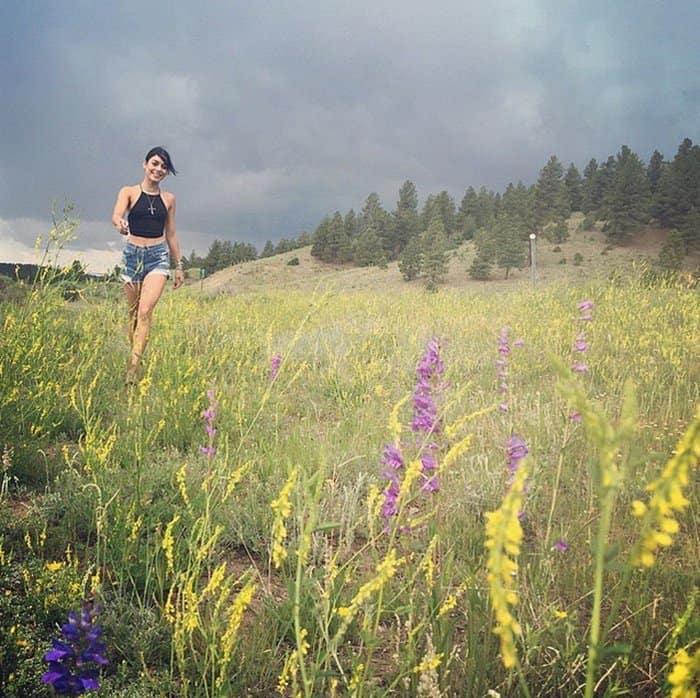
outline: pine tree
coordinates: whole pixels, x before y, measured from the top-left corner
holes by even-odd
[[[688,253],[700,252],[700,208],[692,206],[684,218],[681,228],[681,232],[685,247],[685,251]]]
[[[612,185],[607,200],[608,222],[607,233],[610,240],[617,242],[623,242],[635,229],[648,222],[650,197],[649,183],[644,165],[639,157],[624,144],[617,157]]]
[[[444,282],[448,269],[447,249],[448,243],[447,238],[440,215],[436,215],[426,230],[421,235],[420,243],[422,260],[422,274],[426,281],[426,288],[431,291],[437,290],[438,285]]]
[[[416,279],[421,274],[422,268],[422,257],[421,248],[418,237],[412,237],[405,246],[400,256],[398,266],[404,280],[409,281]]]
[[[393,256],[398,256],[406,247],[410,241],[418,236],[420,229],[420,219],[418,211],[418,197],[416,187],[411,181],[406,180],[400,188],[397,205],[393,215],[394,222],[393,227],[394,236],[393,243]]]
[[[598,169],[596,176],[596,187],[600,197],[600,202],[597,211],[598,217],[607,219],[609,215],[608,205],[612,190],[615,177],[616,159],[611,155]]]
[[[343,218],[340,213],[336,211],[331,219],[328,230],[328,236],[327,249],[328,261],[340,263],[345,263],[351,261],[353,257],[351,242],[346,233]]]
[[[582,179],[580,173],[572,161],[568,168],[564,179],[569,205],[570,211],[578,211],[582,210]]]
[[[678,229],[673,229],[659,252],[659,256],[658,263],[661,268],[668,271],[676,271],[682,268],[685,255],[685,244],[682,233]]]
[[[506,215],[517,221],[518,226],[525,240],[536,228],[534,221],[532,206],[532,193],[520,180],[515,188],[510,182],[501,198],[500,215]]]
[[[367,198],[359,217],[359,235],[369,228],[373,228],[375,233],[378,237],[384,251],[384,258],[390,257],[393,244],[393,236],[391,216],[381,205],[378,195],[373,191]]]
[[[690,139],[686,138],[681,144],[676,155],[670,165],[663,170],[657,187],[653,209],[654,214],[658,217],[663,225],[681,228],[692,207],[700,208],[700,147],[694,145]]]
[[[313,241],[311,251],[311,255],[323,261],[330,261],[328,248],[329,238],[330,217],[325,217],[313,234]]]
[[[490,274],[492,266],[491,262],[481,255],[477,254],[471,264],[468,271],[470,278],[477,280],[486,280],[490,279]]]
[[[656,192],[663,171],[666,165],[662,154],[658,150],[654,150],[649,162],[647,169],[647,175],[651,192],[652,194]]]
[[[535,221],[539,227],[543,226],[552,219],[560,217],[568,217],[570,211],[567,193],[564,181],[564,174],[563,167],[555,155],[552,155],[541,171],[536,186],[533,205]]]
[[[582,209],[585,214],[593,213],[597,213],[602,203],[602,194],[599,187],[597,178],[598,168],[598,164],[595,158],[589,161],[584,170],[582,186]]]
[[[265,244],[261,253],[261,258],[265,258],[273,256],[275,251],[274,246],[271,240],[267,240]]]
[[[467,240],[472,239],[478,227],[476,216],[477,212],[477,195],[474,189],[470,185],[466,190],[457,213],[457,227],[462,239]]]
[[[505,278],[508,279],[511,269],[516,268],[520,269],[524,266],[527,255],[527,246],[519,229],[516,219],[507,215],[501,215],[494,226],[494,236],[496,244],[496,261],[498,266],[505,270]]]
[[[362,267],[373,266],[378,266],[382,267],[386,266],[386,259],[380,238],[376,230],[372,224],[362,230],[354,242],[353,249],[353,256],[355,264]]]

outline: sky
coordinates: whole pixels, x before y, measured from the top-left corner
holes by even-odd
[[[34,240],[51,229],[51,212],[70,202],[79,220],[75,239],[63,253],[65,264],[78,257],[94,272],[114,267],[123,241],[109,222],[119,187],[140,182],[144,155],[154,145],[166,145],[179,172],[163,185],[177,196],[177,227],[183,253],[205,254],[214,239],[251,242],[260,250],[265,243],[313,231],[325,215],[360,208],[370,191],[378,193],[385,208],[394,209],[401,184],[410,178],[421,199],[446,189],[459,203],[468,185],[502,192],[509,182],[532,184],[551,154],[582,169],[592,157],[602,161],[626,144],[647,162],[655,148],[671,159],[686,136],[697,143],[700,118],[700,52],[697,45],[700,5],[696,0],[487,0],[343,0],[149,0],[1,0],[0,13],[0,261],[35,262]]]

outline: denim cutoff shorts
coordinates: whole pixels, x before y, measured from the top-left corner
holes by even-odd
[[[124,248],[122,256],[122,267],[121,280],[127,283],[141,283],[147,274],[152,273],[162,274],[169,278],[170,274],[170,259],[169,250],[165,241],[149,246],[140,246],[127,242]]]

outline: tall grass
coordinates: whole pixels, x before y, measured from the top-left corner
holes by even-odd
[[[57,615],[19,614],[34,594],[51,595],[52,570],[66,609],[91,592],[100,597],[110,662],[101,691],[106,695],[220,696],[237,695],[487,695],[653,695],[662,691],[672,653],[686,646],[692,657],[700,623],[689,602],[700,574],[696,431],[686,438],[684,505],[647,566],[634,564],[659,527],[646,485],[659,479],[694,415],[699,398],[698,327],[700,297],[679,287],[644,288],[631,279],[625,283],[476,294],[409,291],[400,294],[275,292],[211,297],[193,290],[166,295],[159,305],[141,384],[125,389],[125,311],[121,300],[86,300],[68,307],[47,287],[38,287],[23,304],[0,303],[3,479],[0,501],[0,578],[5,586],[4,626],[34,628],[20,648],[8,631],[0,635],[0,685],[6,695],[45,695],[37,677],[16,668],[27,656],[39,664]],[[444,382],[439,408],[440,436],[416,437],[411,418],[416,366],[430,337],[443,337]],[[384,447],[399,442],[406,461],[397,518],[382,517]],[[596,318],[586,329],[588,374],[574,379],[569,369],[577,326],[577,301],[592,299]],[[516,508],[507,467],[506,442],[515,433],[528,444],[527,476]],[[497,341],[504,326],[525,343],[508,356],[508,411],[498,410]],[[494,549],[501,545],[509,561],[502,606],[494,602]],[[428,496],[421,492],[421,458],[435,452],[441,487]],[[508,533],[492,523],[514,508],[522,511]],[[76,569],[72,587],[48,566]],[[510,628],[512,645],[503,646],[503,627]]]

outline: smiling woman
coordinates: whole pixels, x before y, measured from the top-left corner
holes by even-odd
[[[122,258],[122,279],[129,308],[129,337],[131,349],[126,378],[128,384],[135,383],[138,368],[149,339],[153,311],[164,289],[170,274],[170,260],[175,259],[174,288],[179,288],[185,280],[175,222],[175,195],[161,190],[161,182],[169,173],[176,174],[170,155],[163,147],[158,146],[151,149],[146,155],[143,165],[144,175],[140,184],[124,186],[119,191],[112,218],[113,224],[127,239]]]

